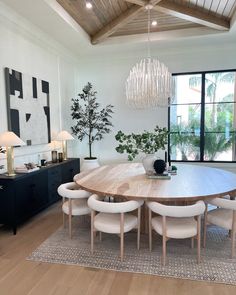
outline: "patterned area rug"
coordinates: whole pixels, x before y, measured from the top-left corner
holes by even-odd
[[[103,234],[101,243],[98,238],[96,238],[94,255],[92,256],[90,252],[90,232],[89,227],[78,228],[75,223],[72,240],[68,238],[68,229],[60,228],[37,248],[27,259],[30,260],[51,263],[70,264],[101,269],[140,273],[156,275],[166,277],[206,281],[236,285],[236,258],[230,260],[230,241],[226,231],[215,227],[208,227],[207,248],[202,250],[202,262],[198,265],[196,262],[196,247],[191,250],[190,243],[190,239],[180,240],[170,239],[167,244],[167,264],[164,268],[161,264],[161,238],[156,235],[153,238],[153,251],[150,253],[148,249],[148,235],[141,235],[141,247],[139,252],[136,248],[136,233],[132,232],[125,235],[125,258],[123,263],[120,262],[119,255],[119,237],[116,235]]]

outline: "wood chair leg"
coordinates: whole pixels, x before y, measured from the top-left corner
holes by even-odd
[[[63,228],[67,227],[66,226],[65,217],[65,213],[63,211],[62,215],[63,223]]]
[[[102,232],[100,230],[99,235],[99,239],[101,243],[102,240]]]
[[[194,237],[192,237],[191,240],[191,247],[193,250],[194,246]]]
[[[150,208],[149,210],[149,249],[151,253],[152,250],[152,212]]]
[[[162,219],[162,231],[163,237],[162,241],[163,243],[162,248],[163,246],[162,260],[163,260],[162,262],[164,267],[166,264],[166,216],[163,216]]]
[[[138,221],[137,236],[137,248],[139,251],[140,247],[140,227],[141,213],[141,207],[139,207],[138,210]]]
[[[203,237],[203,246],[205,249],[206,245],[206,241],[207,227],[207,216],[208,208],[208,204],[206,204],[206,206],[204,216],[204,222]]]
[[[120,254],[121,262],[123,262],[124,254],[124,213],[121,213],[120,222]]]
[[[64,229],[66,227],[65,218],[65,214],[63,210],[62,212],[63,226]],[[65,197],[63,197],[62,200],[62,207],[65,201]]]
[[[93,210],[91,210],[91,252],[93,255],[94,251],[94,221],[95,211]]]
[[[231,243],[231,258],[234,258],[235,254],[235,239],[236,237],[235,232],[232,232],[231,236],[232,234],[232,236],[231,240],[232,238]]]
[[[197,262],[200,263],[201,261],[201,216],[198,216],[197,219]]]
[[[69,234],[70,240],[72,237],[72,201],[73,200],[69,199]]]
[[[235,254],[235,244],[236,228],[236,210],[234,210],[233,213],[232,227],[231,236],[231,258],[233,258]]]

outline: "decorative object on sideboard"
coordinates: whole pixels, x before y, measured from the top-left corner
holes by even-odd
[[[57,152],[58,151],[54,150],[52,152],[51,150],[52,159],[52,163],[57,163]]]
[[[40,169],[41,168],[36,165],[37,164],[31,163],[26,163],[22,166],[20,166],[15,168],[15,172],[20,174],[23,173],[30,173],[36,171]]]
[[[58,160],[59,162],[63,162],[63,153],[59,152],[58,155]]]
[[[74,140],[74,136],[73,138],[72,136],[69,132],[62,130],[64,131],[62,131],[57,135],[56,140],[58,141],[62,141],[62,146],[63,160],[67,160],[67,141],[70,140]]]
[[[156,126],[153,132],[146,131],[146,130],[141,133],[136,133],[126,134],[119,130],[115,137],[115,138],[119,143],[118,147],[116,147],[116,151],[121,154],[126,153],[128,154],[128,161],[132,161],[140,152],[146,155],[143,159],[143,165],[146,173],[155,173],[153,166],[154,162],[157,158],[155,155],[156,152],[161,149],[164,150],[167,143],[168,137],[168,132],[166,128],[161,128]]]
[[[49,84],[48,82],[25,74],[9,68],[5,68],[6,87],[7,103],[8,125],[8,129],[12,131],[28,145],[43,144],[49,143],[51,140],[50,119]]]
[[[41,159],[41,167],[42,167],[46,166],[47,162],[46,159]]]
[[[113,108],[114,106],[110,104],[104,108],[100,109],[100,103],[97,102],[97,98],[96,96],[97,92],[93,90],[93,85],[89,82],[83,87],[82,93],[78,94],[79,98],[72,99],[72,104],[71,108],[72,112],[71,115],[73,120],[76,120],[76,124],[71,127],[73,134],[81,141],[86,137],[88,141],[89,151],[89,157],[85,158],[87,169],[89,165],[88,161],[92,161],[91,165],[94,169],[94,167],[99,165],[96,157],[92,157],[92,146],[94,142],[103,139],[104,135],[110,133],[113,126],[112,122],[109,120],[112,118]],[[84,170],[82,165],[82,170]]]
[[[57,163],[58,161],[57,157],[58,155],[58,149],[59,149],[61,145],[62,144],[58,145],[58,141],[56,140],[55,139],[55,138],[57,135],[58,134],[54,135],[54,140],[51,141],[49,145],[49,146],[51,150],[51,162],[53,163]]]
[[[139,109],[143,109],[157,107],[159,106],[164,107],[168,106],[170,103],[172,80],[172,76],[167,67],[161,62],[157,59],[151,58],[150,47],[150,11],[153,7],[153,4],[147,4],[145,7],[148,13],[148,25],[147,44],[148,48],[147,57],[143,59],[138,63],[131,69],[128,77],[126,83],[126,103],[133,108]]]
[[[14,133],[12,132],[5,132],[0,134],[0,145],[6,147],[7,165],[8,176],[13,176],[15,175],[14,168],[14,158],[13,147],[16,146],[21,146],[26,144]]]

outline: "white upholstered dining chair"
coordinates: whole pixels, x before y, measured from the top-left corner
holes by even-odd
[[[203,214],[205,209],[205,205],[203,201],[198,201],[195,205],[181,206],[170,206],[161,204],[157,202],[146,202],[149,209],[149,244],[150,252],[152,249],[152,229],[154,229],[158,234],[162,236],[162,262],[164,266],[166,263],[166,243],[168,239],[172,238],[176,239],[180,239],[191,238],[192,246],[193,248],[194,237],[197,237],[197,262],[200,263],[200,257],[201,239],[200,235],[201,231],[201,214]],[[152,217],[152,212],[159,214],[159,216]]]
[[[203,245],[205,248],[206,244],[206,238],[207,224],[212,224],[221,227],[230,231],[231,241],[231,257],[233,258],[235,254],[235,249],[236,227],[236,200],[231,200],[229,195],[227,195],[223,198],[215,198],[209,201],[207,201],[205,213],[204,224],[204,232]],[[208,212],[207,209],[207,205],[210,204],[217,207],[217,208],[212,210]]]
[[[142,200],[137,201],[135,200],[111,203],[103,201],[104,197],[99,196],[94,194],[88,198],[88,205],[91,209],[91,251],[93,255],[94,249],[94,238],[96,231],[113,234],[120,234],[120,253],[121,261],[123,261],[124,253],[124,233],[128,232],[137,227],[137,247],[139,250],[140,244],[140,227],[141,211],[141,207],[143,204]],[[136,216],[130,213],[138,208],[138,215]],[[98,214],[95,213],[98,212]]]
[[[63,201],[62,205],[63,219],[63,224],[65,227],[65,214],[68,215],[69,225],[69,233],[70,239],[72,236],[72,228],[71,224],[72,220],[72,216],[78,216],[90,214],[90,209],[87,204],[87,199],[92,194],[84,190],[79,189],[75,182],[68,182],[70,183],[65,183],[60,185],[58,188],[58,194],[62,197]]]

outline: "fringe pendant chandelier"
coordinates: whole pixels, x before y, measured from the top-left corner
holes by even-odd
[[[145,6],[148,11],[148,57],[143,59],[132,68],[127,79],[126,84],[126,102],[131,108],[141,109],[157,107],[164,107],[168,106],[170,102],[172,78],[171,74],[166,66],[157,59],[151,58],[150,53],[150,10],[154,7],[149,4]]]

